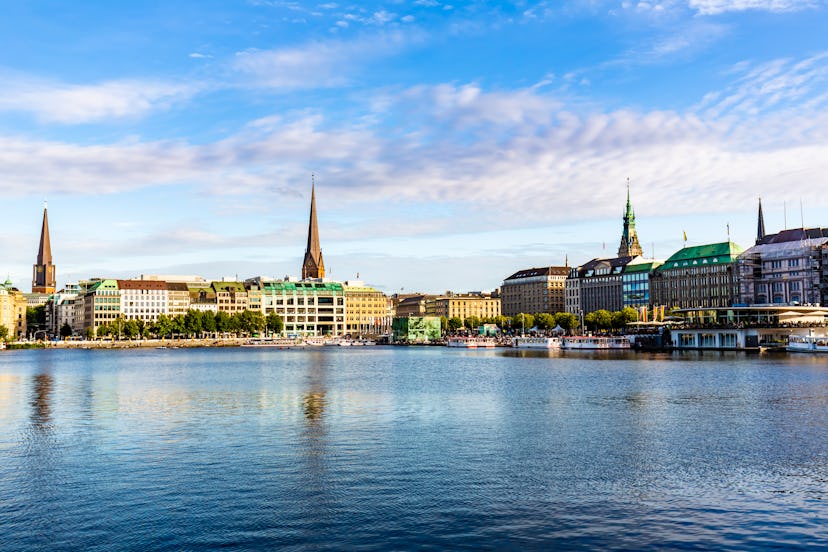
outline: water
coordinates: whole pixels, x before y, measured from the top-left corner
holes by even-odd
[[[552,354],[383,347],[292,351],[235,349],[92,351],[7,351],[0,354],[0,550],[227,549],[471,549],[626,548],[747,549],[828,547],[828,359],[805,356],[760,357],[737,354]]]

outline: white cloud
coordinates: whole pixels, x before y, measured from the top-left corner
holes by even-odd
[[[806,0],[689,0],[688,4],[690,8],[695,10],[702,15],[716,15],[727,12],[754,10],[768,11],[773,12],[788,12],[814,8],[821,3],[817,0],[810,1]]]
[[[238,53],[232,65],[233,69],[250,78],[257,85],[280,90],[294,90],[345,85],[363,64],[392,55],[404,47],[409,39],[398,33],[390,33],[354,41],[336,41],[312,42],[300,47],[269,50],[250,50]],[[337,25],[345,28],[348,22],[342,19]]]
[[[140,117],[152,111],[168,108],[172,105],[186,100],[199,91],[199,85],[181,84],[148,80],[115,80],[92,84],[70,84],[51,81],[13,73],[0,73],[4,93],[0,97],[0,111],[25,112],[32,113],[41,121],[71,124],[94,122],[120,118]]]

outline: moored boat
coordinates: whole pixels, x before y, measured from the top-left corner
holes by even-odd
[[[561,338],[557,337],[539,337],[522,336],[513,338],[512,347],[516,348],[539,349],[557,349],[561,348],[562,342]]]
[[[625,337],[595,336],[572,336],[562,338],[561,348],[565,350],[615,350],[630,349],[630,341]]]
[[[452,337],[447,340],[446,346],[456,348],[467,348],[471,349],[486,348],[494,348],[496,344],[494,338],[476,337]]]
[[[242,344],[242,347],[267,347],[284,349],[289,348],[304,347],[305,345],[304,341],[293,339],[270,339],[254,338]]]
[[[792,352],[819,353],[828,353],[828,336],[802,335],[791,335],[788,340],[787,351]]]

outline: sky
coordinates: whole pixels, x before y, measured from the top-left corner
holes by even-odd
[[[617,255],[628,182],[644,254],[664,260],[684,245],[724,242],[728,236],[745,249],[755,240],[757,201],[761,196],[767,232],[828,223],[828,0],[575,0],[568,2],[451,2],[439,0],[345,2],[166,0],[158,2],[15,2],[6,4],[0,23],[0,273],[28,292],[37,251],[43,205],[47,201],[58,285],[91,277],[135,277],[141,274],[199,274],[207,278],[299,275],[305,248],[311,183],[315,181],[321,245],[329,277],[338,280],[360,279],[388,293],[493,290],[517,270]]]

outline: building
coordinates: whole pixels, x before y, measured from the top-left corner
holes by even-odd
[[[424,317],[412,316],[410,317],[395,317],[393,320],[393,341],[398,342],[425,343],[435,341],[441,339],[441,325],[439,317]]]
[[[426,306],[428,301],[438,296],[435,295],[421,294],[409,294],[405,295],[395,294],[392,298],[394,313],[394,317],[421,317],[426,315]]]
[[[44,206],[41,233],[38,252],[36,262],[33,267],[32,293],[49,295],[55,292],[56,288],[55,266],[53,264],[51,250],[47,208],[45,204]]]
[[[583,265],[572,270],[566,283],[567,293],[567,309],[574,309],[567,311],[576,314],[586,314],[597,310],[620,311],[624,306],[623,281],[623,273],[628,264],[634,261],[638,263],[644,260],[640,257],[631,257],[627,256],[605,259],[593,259]]]
[[[737,244],[731,241],[683,248],[675,253],[652,273],[650,284],[650,305],[687,309],[702,308],[727,307],[739,302],[739,291],[737,258],[743,251]]]
[[[663,264],[663,261],[650,260],[639,257],[627,264],[622,274],[622,283],[623,307],[639,308],[650,304],[650,276],[655,269]]]
[[[121,298],[117,280],[109,279],[95,279],[87,282],[80,282],[81,286],[84,291],[76,300],[76,310],[79,305],[82,314],[82,330],[85,332],[90,329],[97,335],[97,328],[103,324],[110,324],[121,316]],[[76,320],[80,319],[77,312]]]
[[[630,195],[629,178],[627,184],[627,199],[625,213],[623,217],[623,226],[622,235],[618,251],[617,258],[642,256],[643,252],[638,239],[635,223],[635,216],[630,199]]]
[[[449,318],[458,318],[464,321],[466,318],[491,319],[501,315],[501,299],[495,295],[479,293],[456,294],[452,293],[428,299],[425,306],[426,316],[432,316]]]
[[[302,279],[315,279],[324,278],[325,274],[325,268],[321,250],[318,229],[316,208],[315,201],[315,184],[312,184],[312,191],[307,245],[302,268]]]
[[[190,297],[189,288],[187,284],[183,282],[172,282],[166,281],[165,285],[167,292],[167,314],[171,317],[185,315],[190,308]]]
[[[246,287],[243,283],[234,281],[223,281],[221,282],[212,282],[211,287],[215,294],[217,308],[218,312],[226,312],[231,315],[238,312],[242,312],[249,309],[249,299]]]
[[[754,245],[739,255],[739,303],[746,305],[783,304],[793,305],[802,304],[814,305],[828,304],[828,245],[828,228],[789,229],[770,235],[765,234],[762,208],[760,199],[757,228],[757,237]]]
[[[75,302],[81,290],[79,284],[75,283],[67,283],[64,288],[54,293],[47,304],[46,309],[46,323],[49,334],[53,336],[59,336],[61,328],[66,324],[72,329],[73,333],[81,327],[76,318]]]
[[[272,312],[280,316],[284,323],[284,331],[287,335],[308,336],[331,336],[344,335],[346,327],[346,296],[342,283],[304,280],[297,282],[286,280],[269,280],[258,278],[261,294],[262,313],[266,316]]]
[[[217,313],[218,309],[217,296],[215,291],[211,285],[206,283],[195,283],[187,285],[189,298],[189,309],[196,310],[202,312],[208,312]]]
[[[169,294],[166,281],[138,280],[117,280],[118,289],[120,293],[121,305],[121,312],[126,320],[140,320],[146,323],[156,322],[160,314],[168,315]]]
[[[504,280],[500,290],[501,306],[501,311],[503,315],[511,317],[521,313],[531,314],[538,313],[552,313],[563,312],[566,307],[565,293],[566,281],[570,271],[569,267],[548,266],[547,267],[524,269],[513,274]]]
[[[390,299],[383,293],[359,281],[346,281],[343,286],[346,299],[346,333],[357,336],[367,335],[374,336],[388,334],[391,330],[392,311]]]
[[[12,282],[7,278],[5,282],[0,285],[0,325],[6,328],[8,338],[15,339],[26,337],[27,329],[26,311],[27,305],[26,300],[23,293],[13,286]]]

